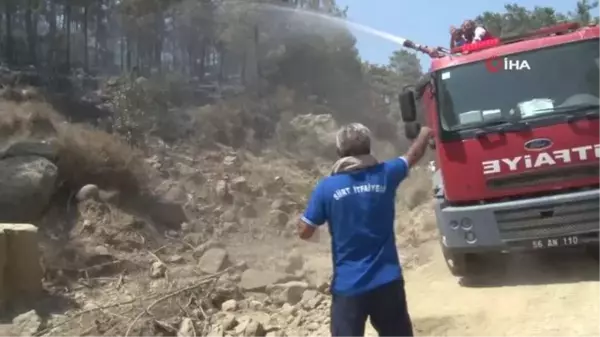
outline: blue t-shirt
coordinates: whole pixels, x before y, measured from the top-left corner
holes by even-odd
[[[394,226],[396,189],[408,173],[408,164],[406,159],[399,157],[363,170],[329,176],[320,181],[315,188],[302,219],[309,225],[318,226],[328,223],[332,239],[332,250],[334,269],[332,292],[341,295],[357,295],[401,278],[401,269],[395,243]]]

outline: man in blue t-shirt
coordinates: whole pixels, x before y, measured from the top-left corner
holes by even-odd
[[[431,129],[423,127],[406,155],[379,163],[370,153],[370,131],[362,124],[354,123],[341,128],[337,135],[337,148],[340,159],[334,166],[331,175],[321,180],[314,189],[306,210],[299,223],[299,237],[306,240],[314,234],[318,226],[328,223],[331,235],[334,270],[331,291],[333,296],[331,312],[331,336],[363,336],[367,317],[380,336],[413,336],[413,330],[407,307],[402,274],[395,242],[394,226],[396,189],[407,176],[410,168],[423,157],[432,133]]]

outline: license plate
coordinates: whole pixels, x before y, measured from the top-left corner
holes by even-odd
[[[532,240],[531,243],[531,247],[534,249],[538,249],[558,247],[571,246],[578,245],[580,242],[580,238],[577,236],[565,236],[561,237]]]

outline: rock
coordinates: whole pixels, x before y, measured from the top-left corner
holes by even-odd
[[[320,295],[316,290],[310,289],[308,289],[304,291],[302,295],[302,301],[305,302],[312,300]]]
[[[219,248],[224,249],[224,245],[211,239],[207,241],[197,245],[197,246],[193,251],[193,256],[197,258],[201,258],[204,254],[206,252],[210,249],[215,248]],[[199,233],[195,233],[193,234],[198,234],[200,237],[197,242],[201,241],[201,239],[204,236]]]
[[[286,184],[283,178],[277,175],[274,179],[266,184],[265,189],[268,193],[278,193],[285,189]]]
[[[293,281],[282,284],[275,284],[268,287],[267,290],[270,294],[270,298],[272,299],[274,303],[279,304],[288,303],[292,305],[299,303],[302,299],[303,294],[305,290],[309,287],[308,283],[299,281]]]
[[[151,167],[157,170],[160,170],[162,166],[160,158],[156,155],[153,156],[145,159],[145,162]]]
[[[250,318],[245,316],[238,320],[238,323],[233,331],[234,335],[239,336],[243,334],[245,332],[246,328],[247,327],[250,320]]]
[[[238,225],[237,223],[233,222],[224,222],[220,228],[219,232],[221,235],[224,234],[233,233],[237,231]]]
[[[229,300],[234,299],[238,300],[244,298],[236,284],[225,278],[218,284],[212,292],[209,297],[213,305],[220,307],[220,305]],[[237,309],[241,308],[245,302],[241,301],[237,303]]]
[[[188,200],[188,196],[186,191],[183,185],[175,181],[170,180],[166,180],[159,185],[155,190],[155,194],[161,196],[164,200],[169,202],[181,204],[185,204]]]
[[[308,290],[305,290],[302,296],[301,302],[304,309],[309,310],[317,308],[322,301],[323,297],[318,291],[310,289],[306,289]]]
[[[226,211],[221,215],[220,220],[223,222],[235,222],[237,219],[236,212],[230,209]]]
[[[306,324],[306,329],[310,331],[314,331],[319,329],[320,328],[320,324],[316,322],[312,322],[307,325]]]
[[[178,255],[174,254],[176,255],[171,255],[165,259],[165,261],[170,263],[179,264],[185,262],[185,259],[180,255]]]
[[[229,196],[229,192],[227,182],[224,180],[219,180],[216,184],[215,188],[215,192],[218,198],[220,199],[224,199],[228,197]]]
[[[87,184],[82,187],[77,193],[75,197],[77,201],[82,201],[90,199],[98,200],[99,198],[99,187],[93,184]]]
[[[254,218],[258,215],[256,210],[253,205],[249,204],[244,206],[243,206],[240,211],[240,215],[245,218]]]
[[[225,336],[224,335],[224,331],[223,327],[219,325],[214,325],[216,326],[213,326],[208,336],[221,337]]]
[[[288,273],[292,274],[303,269],[304,265],[304,259],[302,255],[297,249],[293,249],[288,255],[286,259],[286,261],[285,272]]]
[[[238,323],[236,317],[232,314],[226,314],[224,318],[221,321],[221,325],[225,331],[235,328]]]
[[[35,310],[30,311],[19,315],[13,319],[12,333],[17,336],[32,336],[39,332],[42,325],[42,321],[41,317],[37,314]]]
[[[231,299],[226,301],[221,304],[221,310],[227,312],[232,312],[237,310],[238,306],[238,304],[236,300]]]
[[[205,239],[205,236],[201,233],[189,233],[184,236],[183,239],[184,242],[187,243],[192,246],[196,247],[200,246]],[[202,253],[204,252],[203,250]]]
[[[223,161],[223,165],[226,166],[234,166],[238,164],[238,158],[235,156],[226,156]]]
[[[265,271],[253,269],[246,269],[242,274],[239,286],[242,290],[247,291],[254,291],[258,292],[265,291],[267,286],[287,281],[289,279],[289,275],[281,273],[270,271]]]
[[[321,281],[317,286],[317,290],[321,292],[321,293],[328,294],[330,290],[330,283],[327,281]]]
[[[263,307],[263,303],[260,302],[255,300],[251,300],[250,302],[249,300],[249,308],[253,310],[258,311],[262,309]]]
[[[177,337],[195,337],[196,335],[193,322],[191,319],[186,317],[187,318],[183,318],[178,331],[177,333]]]
[[[285,212],[277,210],[273,210],[269,212],[268,219],[268,226],[278,228],[284,228],[287,224],[289,221],[289,217]]]
[[[105,202],[116,204],[119,202],[120,195],[121,195],[119,191],[115,190],[104,190],[100,189],[98,195],[99,193],[99,199]]]
[[[16,142],[11,145],[3,151],[0,155],[0,159],[4,159],[8,158],[17,157],[31,156],[40,157],[44,158],[51,162],[56,163],[58,156],[58,148],[56,143],[47,141],[22,141]]]
[[[231,189],[238,192],[249,192],[250,190],[248,183],[245,177],[241,176],[233,179],[230,184]]]
[[[26,223],[37,220],[40,215],[46,208],[54,192],[58,174],[58,169],[54,164],[45,158],[32,156],[26,156],[24,157],[12,157],[0,161],[0,221],[19,223]]]
[[[82,232],[88,232],[93,233],[95,228],[94,227],[93,223],[90,220],[86,219],[85,219],[82,224]]]
[[[272,210],[276,210],[281,211],[287,214],[294,212],[297,205],[294,203],[289,202],[282,199],[277,199],[272,202],[271,207]]]
[[[40,263],[41,257],[40,251],[38,245],[38,229],[34,225],[28,224],[0,224],[0,251],[3,252],[4,268],[0,269],[0,277],[4,282],[0,295],[0,299],[5,300],[15,300],[34,299],[43,291],[42,284],[43,271]]]
[[[244,261],[238,261],[240,262],[236,262],[234,266],[235,270],[242,272],[248,269],[249,268],[246,262]]]
[[[230,262],[227,251],[221,248],[210,248],[203,254],[198,263],[198,266],[201,271],[208,274],[213,274],[223,270],[223,269],[227,268]]]
[[[141,86],[145,85],[148,81],[148,79],[142,76],[141,76],[137,78],[136,78],[135,82],[136,84]]]
[[[275,331],[271,331],[266,334],[266,337],[286,337],[286,334],[281,330],[273,330]],[[321,336],[320,334],[319,336]]]
[[[263,337],[267,334],[262,324],[256,320],[250,319],[247,324],[244,330],[243,335],[245,337]]]
[[[289,303],[285,302],[281,308],[280,313],[285,316],[292,316],[296,313],[297,309],[297,308]]]
[[[183,222],[181,225],[181,231],[185,233],[188,233],[192,231],[193,227],[193,225],[187,222]]]
[[[110,87],[112,87],[118,85],[119,81],[119,78],[117,77],[111,77],[106,81],[106,85]]]
[[[151,278],[156,279],[164,277],[167,269],[165,265],[161,262],[159,261],[155,261],[151,266],[150,274]]]
[[[153,220],[166,226],[170,228],[178,228],[181,223],[189,221],[189,220],[181,204],[159,199],[147,206],[149,214]]]

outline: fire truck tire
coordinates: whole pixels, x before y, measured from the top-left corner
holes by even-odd
[[[458,277],[464,277],[468,276],[474,272],[473,258],[472,254],[454,252],[446,247],[442,243],[442,252],[447,266],[452,275]]]

